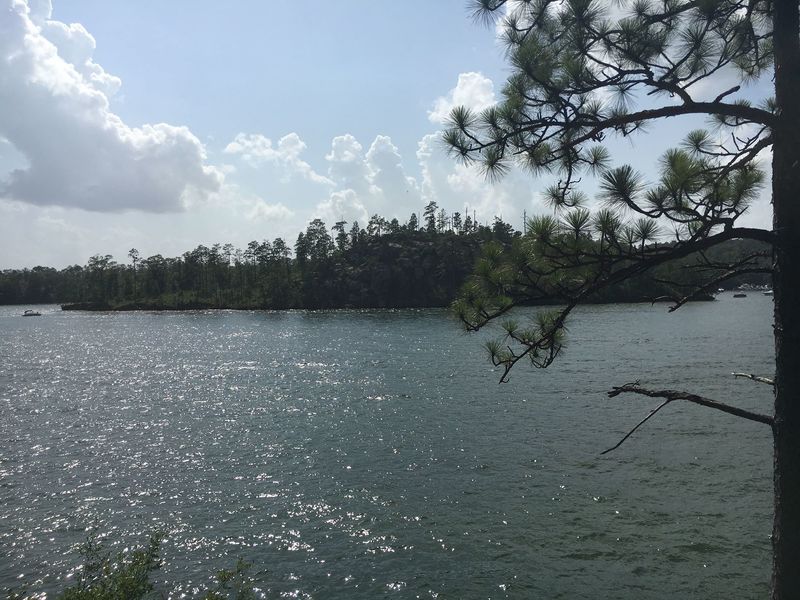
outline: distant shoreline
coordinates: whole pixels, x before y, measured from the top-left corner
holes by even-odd
[[[307,306],[277,307],[250,305],[224,305],[202,302],[191,302],[178,305],[152,304],[145,302],[127,303],[116,305],[88,302],[68,303],[60,305],[62,311],[104,312],[181,312],[199,310],[283,311],[296,310],[393,310],[438,308],[443,309],[448,308],[449,304],[438,304],[407,306],[341,306],[311,307]],[[592,301],[587,301],[586,304],[608,304],[667,303],[678,300],[664,297],[654,299],[648,298],[620,298],[614,299],[602,298]],[[529,306],[547,306],[563,304],[564,300],[554,298],[552,301],[526,305]],[[714,301],[715,297],[709,293],[690,300],[693,302],[701,302]]]

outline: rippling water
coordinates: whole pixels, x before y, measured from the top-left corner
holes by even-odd
[[[730,371],[772,372],[771,298],[752,296],[690,305],[669,316],[663,306],[617,305],[584,307],[572,322],[567,351],[552,369],[532,372],[518,367],[509,384],[499,385],[476,337],[465,336],[444,311],[227,312],[83,314],[42,307],[42,318],[19,318],[23,307],[0,307],[0,588],[41,580],[43,589],[58,589],[78,561],[74,549],[94,522],[121,548],[144,542],[146,533],[159,527],[168,533],[158,578],[172,583],[164,589],[175,599],[242,557],[267,597],[332,598],[481,598],[695,598],[764,596],[770,579],[771,447],[767,427],[691,405],[671,404],[613,454],[599,456],[658,402],[634,397],[605,398],[609,386],[639,379],[645,384],[691,390],[769,413],[771,392],[764,386],[731,378]]]

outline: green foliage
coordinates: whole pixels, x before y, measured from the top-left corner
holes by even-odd
[[[231,308],[252,309],[320,308],[350,307],[359,308],[448,306],[473,267],[482,244],[493,239],[508,245],[518,233],[499,217],[489,226],[477,224],[471,216],[449,215],[431,202],[425,211],[425,229],[421,231],[415,213],[404,226],[395,219],[390,221],[373,214],[364,230],[355,221],[348,229],[346,222],[336,222],[329,233],[326,224],[317,218],[297,237],[294,259],[287,243],[281,239],[249,242],[244,250],[229,245],[199,246],[175,259],[156,255],[143,260],[133,248],[130,265],[116,264],[110,256],[94,256],[86,267],[71,267],[60,271],[40,267],[30,270],[11,270],[0,273],[0,304],[75,303],[77,308],[136,310]]]
[[[769,251],[764,244],[740,240],[720,244],[702,253],[676,254],[672,261],[667,258],[680,244],[659,242],[659,225],[655,220],[642,217],[625,224],[614,210],[601,209],[593,215],[587,209],[577,208],[565,213],[560,221],[547,214],[529,219],[526,234],[507,245],[492,242],[485,244],[472,275],[451,307],[468,331],[477,331],[497,318],[503,336],[485,343],[492,364],[505,368],[503,379],[518,361],[525,357],[535,367],[548,367],[565,346],[566,316],[576,303],[653,301],[657,299],[669,299],[675,302],[700,290],[706,290],[699,298],[710,298],[708,291],[716,291],[715,278],[727,273],[727,265],[747,265],[753,269],[748,274],[724,279],[724,285],[733,286],[746,282],[764,285],[768,280]],[[568,310],[540,311],[527,323],[509,314],[516,306],[565,304]],[[651,256],[668,259],[651,263]]]
[[[215,577],[215,584],[214,589],[205,591],[200,597],[200,600],[256,600],[257,596],[254,590],[254,581],[249,575],[250,564],[239,558],[234,568],[220,570]]]
[[[601,300],[668,297],[678,303],[740,276],[765,276],[767,258],[763,249],[729,263],[710,261],[713,248],[739,236],[765,241],[767,233],[735,228],[735,223],[758,195],[765,179],[754,159],[772,143],[770,132],[776,108],[775,99],[766,99],[756,107],[736,86],[696,98],[700,82],[707,86],[718,72],[738,70],[742,83],[757,77],[772,68],[772,2],[743,0],[628,0],[618,3],[572,0],[566,2],[481,0],[473,2],[476,17],[489,23],[499,19],[511,71],[499,103],[479,114],[457,106],[442,137],[456,159],[477,164],[491,178],[501,176],[516,164],[538,175],[552,172],[555,183],[543,186],[542,198],[555,214],[532,217],[526,224],[526,236],[501,248],[488,246],[455,306],[467,329],[475,331],[519,305],[563,302],[559,316],[523,329],[513,320],[503,322],[504,340],[487,346],[493,362],[508,369],[525,356],[538,366],[547,366],[560,350],[566,319],[576,304]],[[689,130],[681,146],[662,152],[657,180],[651,183],[629,164],[614,165],[603,143],[608,136],[629,136],[658,120],[698,114],[709,117],[710,128]],[[586,173],[598,178],[600,208],[590,212],[588,199],[577,187]]]
[[[577,208],[565,213],[562,217],[562,222],[561,226],[575,236],[576,241],[589,234],[589,227],[591,220],[591,214],[589,210],[582,208]]]
[[[144,546],[115,553],[107,550],[94,527],[79,548],[82,563],[77,569],[73,584],[54,595],[59,600],[141,600],[162,598],[166,595],[155,588],[152,577],[161,566],[159,549],[164,537],[160,532],[152,533]],[[195,596],[201,600],[253,600],[257,598],[254,579],[250,575],[251,564],[239,559],[232,569],[222,569],[215,574],[210,588],[199,590]],[[43,597],[41,593],[24,588],[6,592],[6,600],[24,600]]]
[[[628,164],[623,166],[605,171],[602,175],[600,185],[600,197],[604,200],[611,206],[633,207],[637,205],[640,195],[644,189],[644,180],[641,174],[636,172]]]
[[[93,528],[80,550],[83,563],[76,576],[74,585],[65,589],[58,597],[62,600],[137,600],[150,597],[154,589],[150,578],[153,572],[160,568],[159,547],[164,535],[157,533],[152,534],[146,546],[127,553],[121,552],[114,554],[104,549],[97,535],[97,530]]]
[[[232,308],[382,308],[445,306],[452,302],[466,281],[471,304],[482,298],[480,308],[512,306],[515,302],[546,304],[563,300],[598,276],[600,263],[633,253],[638,256],[651,247],[658,247],[663,229],[643,216],[626,220],[617,211],[603,210],[592,213],[588,208],[565,208],[556,215],[539,215],[527,220],[525,236],[497,217],[490,227],[475,224],[470,216],[450,219],[441,209],[430,211],[434,231],[419,230],[412,217],[406,225],[393,224],[373,214],[369,233],[354,223],[348,236],[344,222],[334,224],[335,242],[321,222],[313,223],[300,237],[306,255],[292,259],[287,244],[281,239],[250,242],[244,250],[223,246],[199,247],[175,259],[157,256],[137,260],[136,266],[106,263],[101,272],[75,266],[61,271],[44,268],[0,273],[0,303],[76,302],[78,308],[137,310]],[[747,203],[753,183],[760,181],[758,172],[742,170],[731,176],[726,186],[719,186],[715,192],[722,206]],[[672,293],[669,289],[639,282],[626,288],[618,286],[592,296],[590,301],[628,301]],[[471,322],[480,321],[472,305],[462,307],[463,317]],[[104,295],[97,296],[89,283],[94,279],[102,284]],[[477,277],[467,281],[474,268]],[[542,288],[531,290],[532,281]]]
[[[490,177],[502,176],[515,162],[537,173],[547,170],[559,172],[559,184],[546,188],[545,200],[558,209],[580,204],[568,201],[583,170],[601,177],[602,194],[607,201],[653,217],[685,218],[692,211],[697,219],[712,223],[722,218],[722,210],[707,214],[696,208],[711,197],[716,189],[754,158],[750,153],[767,141],[767,125],[774,110],[774,100],[766,99],[758,110],[744,97],[727,97],[739,90],[736,86],[699,109],[692,94],[699,83],[727,68],[738,68],[743,81],[761,75],[772,67],[771,4],[765,0],[705,0],[701,2],[630,0],[619,5],[581,0],[558,3],[534,1],[512,3],[475,1],[475,15],[487,20],[501,18],[512,73],[503,89],[503,102],[478,114],[464,107],[455,107],[443,140],[459,159],[478,163]],[[707,114],[732,133],[728,142],[703,130],[690,131],[684,147],[693,157],[674,153],[665,155],[666,167],[660,183],[651,188],[628,164],[612,168],[608,153],[600,143],[608,134],[630,135],[651,121],[676,114]],[[667,94],[679,101],[653,107],[646,97],[657,99]],[[728,205],[738,217],[744,205]],[[654,206],[644,208],[646,196]]]

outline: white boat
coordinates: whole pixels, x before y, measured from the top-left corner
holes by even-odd
[[[768,290],[763,292],[763,295],[768,296],[772,296],[773,294],[773,290]]]
[[[34,310],[28,309],[29,310],[25,310],[22,316],[24,317],[41,316],[40,312]]]

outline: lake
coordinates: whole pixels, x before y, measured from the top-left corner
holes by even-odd
[[[613,453],[600,457],[659,401],[635,396],[605,397],[611,386],[641,379],[642,385],[691,391],[771,414],[771,388],[729,376],[732,371],[773,373],[772,299],[756,292],[741,300],[722,293],[716,302],[690,304],[670,315],[663,304],[583,306],[570,323],[567,348],[549,370],[533,370],[520,363],[504,385],[481,347],[488,334],[466,335],[445,310],[303,312],[67,313],[46,305],[40,318],[20,318],[23,307],[0,307],[0,589],[38,581],[33,589],[60,590],[79,561],[75,549],[94,523],[118,550],[144,543],[149,531],[165,530],[164,566],[156,575],[171,598],[189,595],[215,572],[243,558],[264,597],[327,598],[714,598],[766,596],[771,571],[772,457],[768,427],[687,403],[672,403]]]

